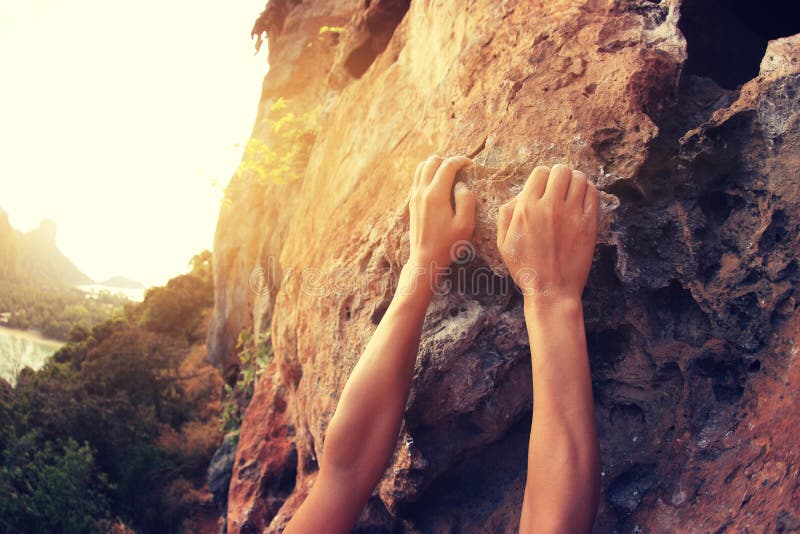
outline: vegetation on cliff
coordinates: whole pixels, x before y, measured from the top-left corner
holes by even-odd
[[[295,104],[284,98],[279,98],[270,107],[268,119],[263,120],[258,129],[270,132],[271,141],[268,143],[255,136],[250,138],[247,144],[237,173],[248,179],[253,177],[261,182],[282,183],[299,179],[307,163],[314,141],[321,105],[310,111],[295,112]]]
[[[236,346],[236,350],[239,360],[239,370],[235,384],[225,384],[225,398],[222,408],[220,429],[226,433],[232,433],[235,441],[238,436],[244,413],[254,393],[255,383],[272,360],[273,354],[271,340],[268,332],[262,332],[258,336],[245,329],[239,336]]]

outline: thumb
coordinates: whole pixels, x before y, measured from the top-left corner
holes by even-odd
[[[457,182],[454,189],[455,211],[455,221],[458,227],[469,231],[470,236],[474,230],[475,224],[475,204],[476,202],[474,194],[468,189],[466,185],[461,182]]]

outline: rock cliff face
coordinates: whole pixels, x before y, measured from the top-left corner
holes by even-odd
[[[454,274],[452,292],[435,298],[427,315],[410,399],[395,458],[360,519],[358,528],[372,532],[504,532],[516,529],[522,498],[531,410],[529,349],[520,304],[494,246],[497,208],[516,192],[535,165],[565,162],[588,172],[604,192],[604,224],[584,300],[602,458],[602,494],[596,532],[756,531],[800,529],[800,443],[792,437],[800,420],[797,299],[800,210],[800,105],[800,28],[791,16],[761,3],[689,0],[415,1],[271,0],[253,31],[268,38],[270,63],[252,139],[263,153],[288,142],[281,122],[314,115],[313,125],[297,134],[306,148],[287,162],[249,154],[230,186],[231,201],[221,209],[215,243],[216,303],[208,340],[211,359],[230,374],[235,371],[234,341],[241,328],[271,331],[276,359],[261,377],[243,423],[229,490],[228,527],[231,532],[280,532],[314,481],[328,423],[344,383],[390,300],[392,285],[408,253],[406,199],[416,163],[431,154],[467,154],[479,165],[461,176],[476,193],[478,214],[473,257]],[[298,177],[280,182],[274,172]]]

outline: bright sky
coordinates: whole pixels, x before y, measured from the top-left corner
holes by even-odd
[[[197,2],[184,0],[123,2],[104,0],[0,0],[0,203],[14,227],[25,232],[37,227],[41,218],[53,219],[58,226],[57,245],[79,268],[97,281],[119,274],[155,286],[184,271],[191,256],[211,246],[223,187],[235,170],[254,121],[262,81],[267,69],[266,45],[256,57],[249,33],[267,0]]]

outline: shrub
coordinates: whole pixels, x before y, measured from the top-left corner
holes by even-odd
[[[238,338],[236,348],[240,364],[238,379],[233,387],[225,383],[225,399],[222,410],[221,431],[226,434],[232,432],[237,435],[244,412],[253,395],[255,383],[272,359],[273,354],[271,340],[268,332],[263,332],[257,337],[247,331],[243,331]]]
[[[299,179],[305,170],[316,135],[317,121],[321,106],[298,114],[291,110],[290,101],[281,97],[270,106],[270,116],[277,116],[276,120],[268,121],[273,134],[269,143],[257,137],[251,137],[247,143],[237,174],[246,180],[254,178],[262,183],[269,182],[279,184]],[[226,188],[226,194],[231,192]]]

